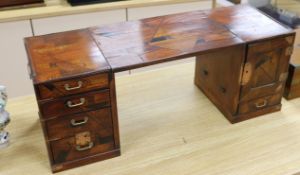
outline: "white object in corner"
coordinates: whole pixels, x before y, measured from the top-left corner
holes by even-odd
[[[0,85],[0,149],[8,146],[9,144],[9,133],[3,129],[8,125],[8,124],[10,121],[9,113],[4,109],[7,101],[7,96],[6,89],[5,87]]]

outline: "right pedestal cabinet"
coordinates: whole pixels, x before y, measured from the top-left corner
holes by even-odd
[[[281,110],[281,98],[284,90],[284,86],[288,75],[288,68],[289,62],[293,49],[294,36],[284,36],[280,37],[248,44],[242,48],[242,46],[236,46],[229,48],[220,50],[219,52],[209,53],[204,55],[198,56],[196,60],[195,83],[211,100],[220,110],[225,115],[229,121],[233,123],[258,116],[264,114]],[[244,60],[240,59],[242,57],[246,58]]]

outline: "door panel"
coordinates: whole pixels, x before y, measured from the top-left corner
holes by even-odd
[[[241,95],[241,101],[246,101],[264,96],[282,92],[284,83],[286,79],[288,66],[290,58],[292,45],[294,36],[290,36],[288,37],[283,37],[275,39],[264,41],[258,43],[250,44],[248,47],[248,52],[247,56],[246,65],[243,76],[243,85]]]

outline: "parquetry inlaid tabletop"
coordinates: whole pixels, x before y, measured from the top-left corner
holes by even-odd
[[[238,6],[220,8],[213,10],[189,12],[125,22],[108,25],[93,27],[85,29],[33,37],[25,39],[25,41],[33,74],[33,79],[36,83],[40,83],[62,79],[78,75],[102,71],[110,71],[117,72],[187,57],[194,56],[214,51],[221,48],[240,45],[245,45],[248,43],[278,36],[292,33],[293,31],[279,24],[250,6],[240,5]]]
[[[290,33],[289,29],[285,28],[276,22],[262,14],[252,7],[240,5],[240,6],[222,8],[215,10],[201,11],[197,11],[178,14],[151,18],[138,21],[132,21],[109,25],[89,28],[92,34],[99,46],[102,52],[114,71],[119,71],[142,66],[173,59],[177,59],[217,49],[228,46],[241,44],[278,35]]]

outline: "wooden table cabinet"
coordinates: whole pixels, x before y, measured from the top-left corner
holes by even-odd
[[[280,110],[284,86],[288,73],[288,64],[293,50],[294,32],[288,29],[252,8],[247,6],[236,6],[207,11],[197,11],[126,22],[34,37],[24,39],[28,54],[30,68],[40,112],[40,117],[44,132],[52,169],[55,172],[120,155],[120,147],[116,91],[114,73],[174,60],[195,56],[196,60],[195,75],[195,83],[219,109],[230,122],[234,123]]]
[[[36,95],[40,112],[40,120],[43,127],[46,143],[53,172],[113,157],[120,155],[119,136],[115,99],[115,90],[113,75],[109,66],[99,50],[93,39],[86,30],[78,30],[80,31],[69,32],[58,34],[51,34],[46,37],[35,37],[26,39],[26,44],[31,58],[41,58],[30,60]]]
[[[279,111],[281,108],[281,100],[287,76],[287,68],[289,63],[290,51],[293,40],[293,36],[288,36],[286,37],[278,38],[250,44],[246,48],[242,46],[236,46],[224,49],[217,52],[201,55],[196,60],[196,64],[195,83],[212,101],[228,119],[233,123],[275,111]],[[246,50],[246,55],[244,50]]]

